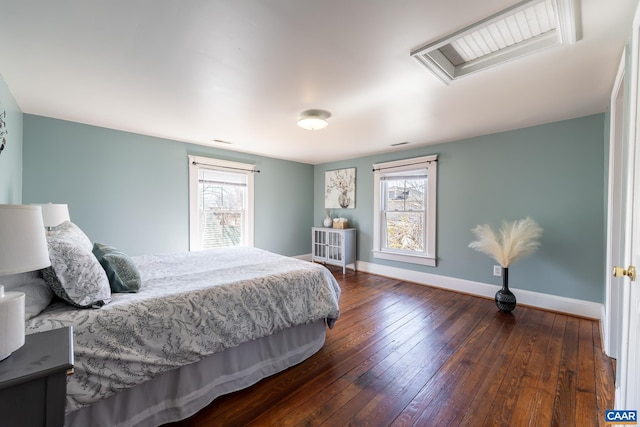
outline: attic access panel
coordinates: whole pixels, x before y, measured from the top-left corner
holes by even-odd
[[[478,22],[435,41],[411,51],[411,57],[430,71],[447,84],[454,79],[534,52],[550,46],[562,44],[574,44],[578,37],[576,14],[576,0],[525,0]]]

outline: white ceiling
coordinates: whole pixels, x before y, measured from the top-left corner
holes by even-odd
[[[23,112],[138,133],[313,164],[396,150],[389,145],[409,140],[409,148],[598,113],[605,111],[622,50],[630,35],[631,20],[638,0],[579,0],[583,37],[576,45],[555,47],[457,80],[446,86],[408,56],[411,50],[518,2],[514,0],[235,0],[0,0],[0,72]],[[295,124],[301,111],[314,107],[332,112],[327,129],[306,132]],[[230,141],[232,145],[217,144],[214,139]]]

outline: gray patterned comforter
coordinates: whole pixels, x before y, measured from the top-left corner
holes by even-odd
[[[149,380],[165,371],[198,361],[206,356],[257,338],[267,336],[289,327],[325,318],[331,328],[339,315],[338,303],[340,288],[331,273],[321,265],[282,256],[253,248],[227,248],[199,252],[133,257],[141,272],[143,284],[138,294],[112,294],[112,302],[99,309],[78,309],[61,302],[54,303],[42,313],[26,323],[27,334],[72,325],[74,330],[75,373],[68,380],[67,413]]]

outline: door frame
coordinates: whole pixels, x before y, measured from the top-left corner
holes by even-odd
[[[640,5],[637,5],[632,26],[632,36],[630,46],[630,75],[629,81],[628,124],[628,146],[626,152],[627,169],[626,178],[627,187],[623,197],[627,197],[627,215],[624,230],[629,247],[625,258],[616,261],[625,267],[640,263],[640,186],[635,185],[635,179],[640,177],[640,144],[638,140],[640,125],[639,107],[640,99],[639,89],[640,69]],[[640,342],[637,338],[640,306],[639,284],[625,277],[622,283],[622,296],[623,302],[621,316],[621,335],[620,356],[616,367],[619,372],[619,380],[616,385],[615,402],[616,409],[640,409],[640,369],[637,365],[640,357]]]

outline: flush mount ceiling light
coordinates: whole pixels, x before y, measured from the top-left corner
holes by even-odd
[[[321,129],[327,126],[328,124],[327,119],[332,116],[328,111],[313,109],[307,110],[301,113],[300,119],[298,121],[298,125],[303,128],[309,130],[316,130]]]
[[[411,56],[447,84],[457,78],[533,52],[546,47],[561,44],[575,44],[578,38],[578,23],[576,19],[576,0],[525,0],[472,25],[412,51]]]

